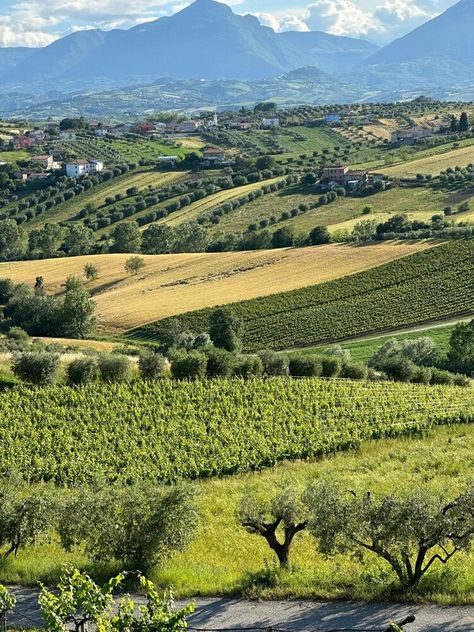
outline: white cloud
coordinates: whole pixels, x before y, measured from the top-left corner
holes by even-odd
[[[311,30],[321,30],[337,35],[344,35],[356,37],[366,37],[382,43],[405,34],[428,20],[435,15],[435,11],[420,7],[409,0],[388,0],[375,6],[372,10],[359,8],[352,0],[317,0],[307,7],[306,13],[302,18]]]
[[[41,30],[41,22],[25,22],[15,19],[11,16],[4,16],[0,15],[0,47],[15,47],[19,46],[36,47],[46,46],[57,38],[51,34]]]
[[[293,15],[282,15],[266,13],[254,13],[253,15],[259,19],[260,23],[271,28],[276,32],[291,31],[308,31],[310,30],[306,22],[297,16]]]

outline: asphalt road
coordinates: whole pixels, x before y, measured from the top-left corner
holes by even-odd
[[[474,632],[474,606],[457,606],[413,605],[386,603],[328,602],[317,602],[298,600],[264,601],[260,602],[226,598],[195,599],[196,611],[189,619],[190,629],[208,630],[246,628],[266,628],[270,627],[291,632],[322,632],[350,630],[371,631],[383,631],[391,620],[399,621],[410,614],[416,615],[416,621],[406,626],[406,632]],[[15,611],[8,617],[8,626],[27,627],[42,626],[41,617],[37,604],[37,590],[15,587],[11,589],[18,599]],[[194,600],[188,600],[184,602],[177,602],[177,606]]]

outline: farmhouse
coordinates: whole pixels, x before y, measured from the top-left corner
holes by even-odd
[[[47,170],[52,170],[55,166],[55,162],[53,156],[49,154],[44,154],[46,155],[38,155],[33,157],[32,160],[33,161],[37,163]]]
[[[34,138],[24,135],[19,135],[13,137],[11,141],[12,145],[15,149],[26,149],[30,148],[34,146],[35,142]]]
[[[203,150],[203,157],[207,162],[212,163],[221,163],[226,161],[227,157],[226,153],[222,149],[216,148],[207,148]]]
[[[66,174],[68,177],[75,178],[91,173],[101,172],[103,169],[103,162],[98,160],[92,160],[80,159],[66,163]]]
[[[182,133],[194,133],[198,131],[201,126],[201,122],[199,121],[183,121],[179,126],[179,132]]]
[[[322,181],[331,182],[343,186],[349,186],[353,188],[357,187],[362,183],[367,182],[368,178],[368,172],[363,170],[351,171],[346,165],[336,165],[322,169]]]
[[[391,137],[391,142],[394,144],[405,144],[407,145],[416,143],[420,139],[428,137],[432,135],[433,131],[424,127],[418,126],[411,126],[413,127],[401,128],[392,132]]]

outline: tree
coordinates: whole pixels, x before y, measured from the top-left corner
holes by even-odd
[[[309,529],[316,539],[322,553],[330,553],[361,548],[378,556],[387,562],[396,574],[403,589],[414,587],[435,563],[446,564],[457,552],[469,549],[474,538],[474,490],[470,488],[448,503],[439,497],[431,497],[424,489],[397,497],[388,495],[377,498],[371,493],[360,495],[341,490],[337,484],[322,482],[315,485],[307,493],[310,510]]]
[[[92,230],[79,224],[74,224],[69,230],[64,242],[64,246],[67,252],[71,256],[76,256],[89,254],[94,250],[95,240]]]
[[[272,238],[272,248],[278,248],[291,247],[294,243],[294,235],[292,227],[285,226],[278,229],[273,233]]]
[[[206,368],[208,377],[229,377],[232,375],[235,359],[234,354],[221,348],[211,347],[205,351],[207,358],[207,368]]]
[[[130,362],[127,356],[112,353],[100,355],[98,361],[99,370],[101,378],[104,382],[115,383],[125,382],[129,380],[131,376],[131,367]]]
[[[313,173],[305,173],[301,178],[301,184],[304,186],[310,186],[316,183],[317,179],[316,175]]]
[[[459,130],[459,126],[458,121],[455,115],[452,115],[450,121],[450,131],[452,132],[456,132]]]
[[[289,487],[269,500],[258,499],[254,494],[245,495],[242,500],[239,512],[239,522],[248,532],[263,537],[277,556],[281,568],[288,569],[290,565],[290,551],[295,535],[307,528],[306,510],[301,496]],[[279,530],[281,530],[281,537],[279,540]]]
[[[18,226],[15,220],[11,219],[0,220],[0,259],[5,260],[9,260],[21,258],[26,253],[28,240],[26,233],[22,228]]]
[[[37,386],[46,386],[52,384],[56,379],[60,364],[60,355],[46,352],[26,352],[14,354],[12,361],[12,371],[15,376],[22,380]]]
[[[86,263],[84,267],[84,276],[87,281],[93,281],[97,279],[99,275],[98,269],[97,268],[94,264],[90,263]]]
[[[96,381],[98,378],[99,373],[97,359],[94,357],[80,357],[72,360],[68,365],[66,371],[68,384],[72,386],[82,385]]]
[[[466,112],[462,112],[460,116],[459,125],[459,131],[462,132],[468,132],[470,128],[468,116]]]
[[[70,495],[64,510],[66,517],[74,516],[74,520],[66,519],[60,521],[59,533],[63,546],[68,550],[82,543],[93,560],[102,562],[117,560],[127,569],[145,571],[167,558],[171,552],[183,549],[192,538],[197,523],[198,511],[195,502],[195,492],[193,488],[185,486],[159,487],[144,484],[125,487],[106,487],[98,491],[82,490]]]
[[[136,275],[139,271],[145,267],[145,262],[143,258],[139,256],[132,256],[126,260],[124,267],[128,274]]]
[[[309,240],[312,245],[318,245],[328,243],[330,242],[330,235],[327,226],[316,226],[309,232]]]
[[[35,488],[24,489],[15,481],[8,480],[0,485],[0,549],[7,547],[4,553],[5,558],[11,555],[16,557],[20,549],[36,544],[44,534],[50,531],[55,526],[60,509],[58,498],[53,487],[43,486]]]
[[[111,249],[114,252],[129,253],[136,253],[140,252],[141,244],[141,234],[136,223],[131,221],[128,221],[117,224],[112,231],[112,237],[113,243]]]
[[[189,352],[178,352],[173,355],[172,359],[171,368],[172,376],[177,379],[202,379],[206,377],[207,361],[207,356],[201,352],[195,351],[191,351]]]
[[[455,327],[451,335],[449,344],[448,359],[449,363],[455,370],[471,374],[474,370],[474,319],[467,323],[458,323]]]
[[[83,338],[93,331],[96,322],[94,314],[96,306],[95,302],[91,300],[89,293],[80,280],[76,277],[71,277],[67,278],[63,306],[63,314],[64,330],[66,334],[76,338]]]
[[[30,256],[35,258],[57,257],[64,239],[65,229],[57,224],[46,224],[43,228],[32,230],[29,235],[29,243],[28,247]]]
[[[167,364],[166,358],[161,354],[151,351],[141,352],[139,359],[139,369],[142,379],[149,380],[155,380],[163,377]]]
[[[255,164],[255,168],[259,171],[261,171],[267,169],[273,169],[276,163],[275,164],[275,160],[272,156],[268,155],[264,155],[266,156],[261,156],[257,158]]]
[[[373,240],[377,232],[378,222],[375,220],[362,220],[356,224],[353,229],[351,235],[354,240],[360,243],[365,243]]]
[[[287,355],[270,350],[263,350],[258,353],[263,365],[265,376],[289,376],[289,359]]]
[[[142,252],[148,254],[164,254],[172,252],[175,241],[175,236],[174,229],[170,226],[165,224],[161,225],[152,224],[143,232],[142,239]]]
[[[210,316],[210,336],[212,341],[215,346],[231,351],[238,351],[241,346],[241,336],[243,332],[243,324],[241,320],[235,316],[230,310],[223,308],[214,309]]]

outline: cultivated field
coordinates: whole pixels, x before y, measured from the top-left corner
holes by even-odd
[[[33,284],[38,273],[44,276],[47,291],[60,292],[68,275],[82,275],[85,263],[91,262],[98,268],[99,278],[89,286],[97,303],[97,313],[101,331],[119,333],[146,323],[192,310],[263,296],[317,284],[367,269],[430,247],[428,242],[408,243],[384,243],[362,247],[334,244],[317,247],[244,252],[200,253],[144,256],[146,266],[138,275],[130,277],[125,273],[124,264],[129,255],[125,254],[100,255],[0,264],[0,276],[12,278],[16,282],[25,282]]]
[[[418,159],[391,167],[384,167],[383,171],[386,175],[394,177],[412,177],[419,173],[438,175],[441,171],[450,167],[453,168],[457,166],[465,167],[474,161],[474,145],[469,145],[440,154]]]

